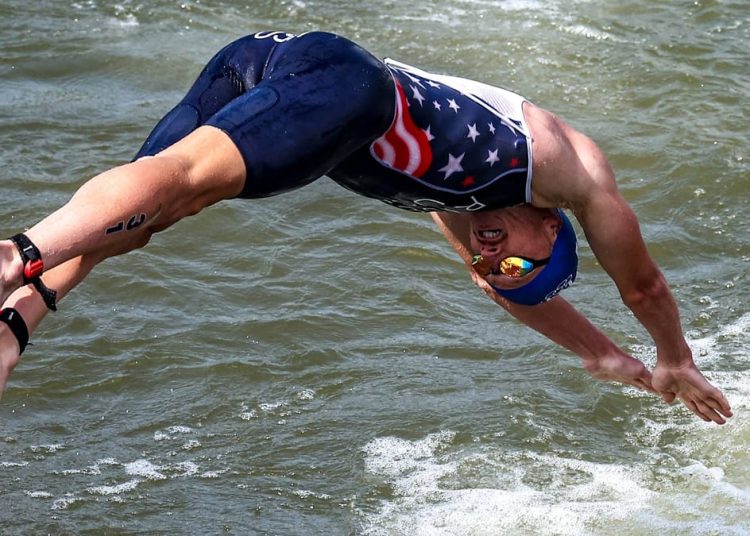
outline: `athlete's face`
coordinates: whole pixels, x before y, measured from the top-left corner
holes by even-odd
[[[539,260],[549,257],[561,224],[559,217],[552,211],[525,205],[485,212],[472,213],[470,220],[470,235],[472,254],[480,254],[495,273],[501,261],[507,257],[518,256]],[[533,279],[544,267],[540,267],[521,277],[512,277],[501,274],[488,275],[484,278],[498,288],[511,289],[524,285]]]

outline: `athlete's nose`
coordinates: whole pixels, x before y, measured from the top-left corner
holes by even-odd
[[[480,245],[480,253],[485,259],[490,260],[494,260],[493,258],[500,254],[501,249],[499,244],[488,244],[484,243]]]

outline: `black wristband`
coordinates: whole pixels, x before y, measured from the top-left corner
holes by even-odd
[[[47,287],[42,281],[40,277],[44,270],[44,264],[39,250],[24,233],[20,233],[13,236],[9,239],[15,244],[21,256],[22,261],[24,265],[23,276],[25,284],[32,284],[42,297],[49,310],[56,311],[56,291]]]
[[[29,340],[29,334],[27,326],[24,320],[16,309],[12,308],[5,308],[0,311],[0,322],[6,323],[18,342],[20,350],[19,354],[25,350]]]

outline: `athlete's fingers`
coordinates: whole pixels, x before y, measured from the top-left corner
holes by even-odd
[[[726,420],[720,415],[720,413],[702,401],[696,401],[695,405],[697,409],[707,422],[713,421],[717,424],[725,424]]]
[[[706,422],[710,422],[710,419],[706,415],[702,414],[695,401],[690,399],[682,399],[683,402],[688,409],[704,421]]]
[[[733,415],[731,407],[728,401],[721,391],[717,390],[713,397],[709,398],[712,402],[720,406],[716,409],[726,417],[730,417]]]
[[[709,397],[703,401],[706,405],[719,414],[723,415],[725,417],[731,417],[732,415],[731,409],[728,405],[726,399],[723,400]]]

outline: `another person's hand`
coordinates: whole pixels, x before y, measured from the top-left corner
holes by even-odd
[[[9,375],[18,363],[20,358],[20,350],[18,341],[6,324],[0,322],[0,397],[1,399]]]
[[[677,397],[694,413],[706,422],[714,422],[718,424],[724,424],[727,418],[732,416],[731,408],[727,400],[720,390],[711,385],[691,360],[687,364],[680,366],[668,366],[658,362],[653,372],[651,383],[666,403],[672,403]]]

